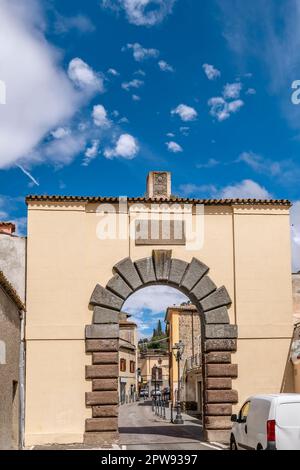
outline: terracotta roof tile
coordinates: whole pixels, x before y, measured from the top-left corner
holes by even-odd
[[[234,205],[232,204],[241,205],[279,205],[290,206],[292,205],[290,201],[286,199],[203,199],[189,198],[173,197],[166,199],[167,198],[153,199],[145,197],[130,197],[126,199],[129,202],[140,202],[147,203],[170,202],[211,205]],[[26,198],[26,203],[33,202],[76,202],[96,203],[99,202],[119,202],[119,197],[78,196],[50,195],[28,195]]]

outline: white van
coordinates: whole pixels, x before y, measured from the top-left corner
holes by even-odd
[[[257,395],[249,398],[242,407],[238,415],[232,415],[231,421],[234,423],[231,431],[230,446],[230,450],[300,450],[300,394],[275,394],[273,395]]]

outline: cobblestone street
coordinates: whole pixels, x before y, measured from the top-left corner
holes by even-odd
[[[120,407],[119,423],[120,441],[120,445],[126,445],[127,449],[142,450],[219,450],[224,448],[220,445],[214,445],[203,442],[202,429],[200,422],[196,419],[187,415],[183,415],[184,419],[184,425],[175,425],[169,422],[169,420],[164,420],[153,413],[150,401],[124,405]]]

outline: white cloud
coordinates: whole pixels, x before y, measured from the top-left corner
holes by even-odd
[[[146,75],[146,73],[141,69],[139,69],[134,72],[135,75],[139,75],[145,77]]]
[[[144,84],[145,83],[141,80],[137,79],[134,79],[129,82],[123,82],[121,86],[124,90],[129,91],[130,91],[131,88],[137,89],[143,86]]]
[[[192,183],[184,184],[180,185],[179,189],[185,196],[196,195],[200,197],[219,199],[271,199],[272,197],[270,193],[263,187],[254,181],[247,179],[232,185],[229,185],[223,188],[218,188],[213,185],[199,185]]]
[[[97,156],[99,152],[99,146],[100,142],[98,139],[94,139],[91,143],[91,146],[88,147],[85,152],[85,157],[82,164],[84,166],[88,166],[91,160],[92,160],[97,157]]]
[[[254,95],[256,94],[256,90],[253,88],[248,88],[246,92],[247,95]]]
[[[226,99],[237,99],[241,96],[240,95],[242,88],[242,84],[239,82],[235,82],[237,83],[227,84],[226,84],[223,90],[223,97]]]
[[[77,86],[82,89],[92,90],[93,91],[104,92],[104,83],[103,79],[101,75],[94,72],[92,68],[80,58],[75,58],[70,61],[68,69],[68,73],[69,77],[75,84]]]
[[[210,108],[210,113],[213,117],[217,118],[218,121],[223,121],[227,119],[232,115],[230,114],[236,113],[244,104],[245,103],[241,100],[237,100],[229,102],[225,101],[223,97],[212,97],[208,102],[208,104]]]
[[[75,89],[59,62],[61,55],[55,48],[48,43],[44,33],[45,20],[40,9],[40,4],[33,0],[29,0],[25,3],[9,0],[0,0],[0,49],[1,79],[6,83],[7,93],[7,104],[0,107],[0,168],[9,167],[17,161],[22,159],[28,161],[32,151],[50,131],[61,125],[74,116],[82,104],[90,98],[92,93]]]
[[[135,293],[124,303],[122,310],[134,315],[138,315],[143,310],[147,309],[151,311],[153,315],[163,312],[165,312],[167,308],[171,306],[178,305],[189,300],[186,296],[179,291],[177,289],[165,286],[152,286],[150,287],[146,287]]]
[[[152,58],[156,58],[159,56],[159,52],[157,49],[151,48],[145,48],[138,43],[133,43],[135,44],[127,44],[127,46],[122,48],[122,51],[128,50],[132,50],[134,59],[138,62],[144,61],[144,60]]]
[[[128,134],[122,134],[118,139],[114,148],[106,148],[104,152],[104,156],[109,159],[116,157],[121,157],[129,160],[134,158],[137,154],[139,150],[138,144],[136,140],[132,135]]]
[[[212,65],[208,64],[203,64],[203,69],[206,75],[209,80],[214,80],[219,77],[221,76],[221,72]]]
[[[292,253],[293,267],[292,265],[293,272],[298,272],[300,269],[300,201],[296,201],[293,205],[291,212],[292,235]]]
[[[140,101],[141,100],[140,96],[139,96],[135,94],[133,94],[132,97],[133,100],[136,101]]]
[[[243,152],[236,161],[238,162],[242,162],[246,164],[254,171],[260,174],[263,174],[277,179],[283,184],[289,186],[299,181],[300,177],[300,170],[299,165],[290,159],[283,159],[279,161],[273,160],[254,153],[255,152]]]
[[[113,76],[119,76],[120,74],[117,70],[113,68],[109,68],[107,72],[109,74]]]
[[[106,128],[110,126],[111,124],[107,116],[107,112],[103,105],[95,105],[93,108],[92,115],[94,123],[97,127]]]
[[[219,165],[220,163],[219,161],[213,158],[210,158],[207,162],[203,163],[200,163],[195,166],[200,169],[202,168],[206,168],[207,169],[212,168]]]
[[[217,192],[217,188],[213,185],[199,185],[192,183],[188,183],[186,184],[181,184],[179,187],[180,193],[184,196],[188,197],[189,196],[210,197],[211,195],[215,195]]]
[[[167,137],[174,138],[175,136],[175,134],[171,132],[170,132],[166,134]]]
[[[255,199],[270,199],[272,198],[271,194],[267,190],[267,189],[252,180],[247,179],[233,185],[229,185],[225,187],[219,192],[219,196],[224,199],[228,198]]]
[[[164,60],[160,60],[158,63],[160,70],[166,72],[174,72],[174,68],[169,64],[165,61]]]
[[[75,30],[81,33],[90,33],[95,31],[95,27],[92,22],[87,16],[80,14],[68,17],[56,14],[56,19],[54,27],[55,29],[55,33],[60,34],[64,34],[70,31]]]
[[[180,130],[180,131],[184,136],[188,136],[189,134],[190,128],[186,126],[181,126],[179,130]]]
[[[117,12],[120,10],[124,10],[128,21],[133,24],[139,26],[153,26],[162,22],[166,16],[172,13],[172,10],[176,0],[102,0],[101,3],[104,8],[109,8]]]
[[[177,143],[173,141],[171,141],[166,143],[168,150],[169,151],[173,153],[178,153],[183,152],[183,148]]]
[[[174,109],[171,112],[172,115],[179,115],[182,120],[186,122],[188,121],[192,121],[196,119],[198,115],[197,111],[193,108],[184,104],[181,104]]]
[[[252,152],[244,152],[239,156],[238,160],[245,163],[250,166],[253,170],[259,173],[268,174],[275,176],[281,173],[282,169],[280,163],[278,162],[265,159],[263,157]]]
[[[62,127],[58,127],[58,128],[51,132],[52,137],[54,137],[56,139],[60,139],[66,136],[70,133],[70,130],[66,128]]]
[[[30,152],[28,156],[29,160],[33,163],[40,163],[45,160],[59,167],[70,164],[74,159],[78,155],[85,149],[89,132],[89,130],[83,130],[83,131],[71,133],[59,139],[54,139],[50,141],[44,142],[37,148]]]

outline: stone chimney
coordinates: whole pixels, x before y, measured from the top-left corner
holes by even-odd
[[[10,222],[1,222],[0,220],[0,233],[5,234],[11,235],[15,233],[15,224],[14,224]]]
[[[169,172],[153,171],[148,174],[147,179],[147,186],[146,197],[153,199],[169,199],[171,196],[171,173]]]

